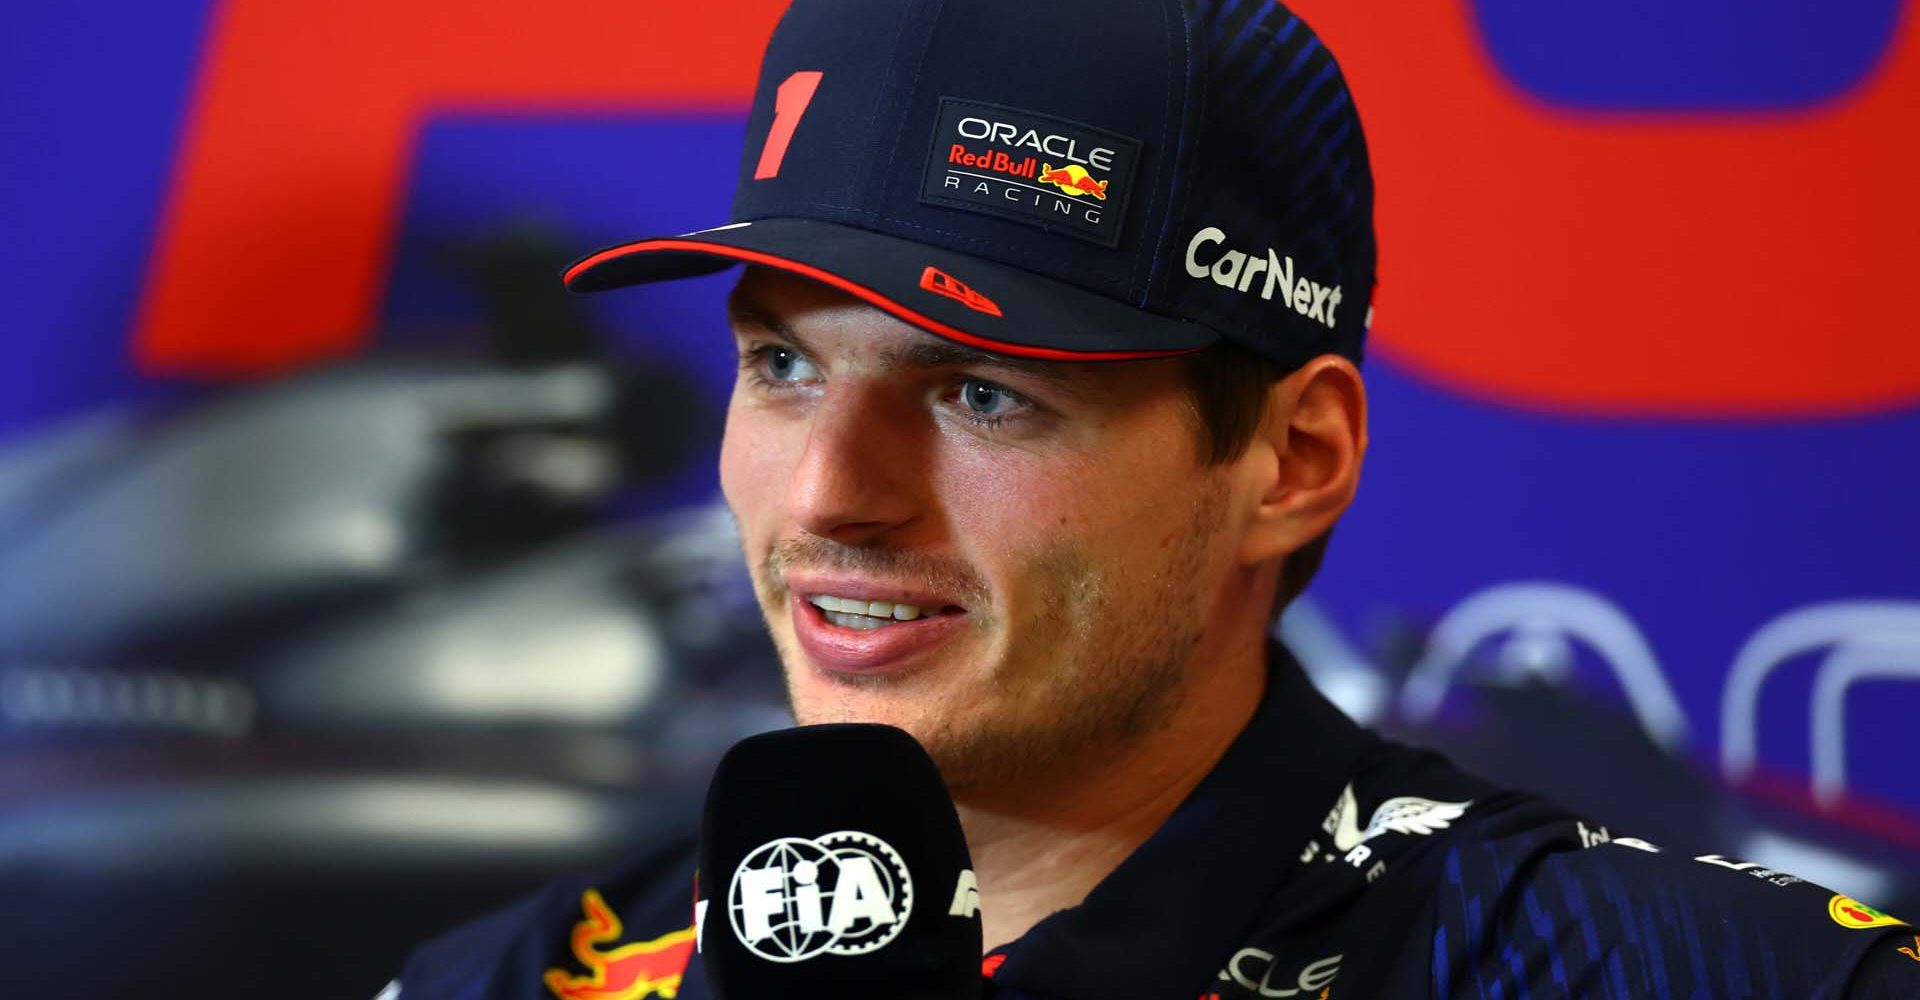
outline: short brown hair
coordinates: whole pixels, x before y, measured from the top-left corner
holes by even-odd
[[[1293,371],[1233,343],[1223,341],[1184,357],[1184,372],[1189,389],[1201,456],[1208,465],[1219,465],[1240,457],[1250,445],[1267,412],[1273,384]],[[1321,566],[1332,531],[1326,532],[1291,554],[1283,566],[1273,614],[1274,618],[1306,588]]]

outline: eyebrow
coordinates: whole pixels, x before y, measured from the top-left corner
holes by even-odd
[[[896,369],[978,368],[1008,372],[1040,380],[1063,391],[1080,394],[1082,387],[1067,368],[1068,363],[1040,361],[992,352],[940,339],[928,334],[904,346],[892,346],[881,349],[875,358],[883,368]],[[761,328],[806,354],[815,353],[806,339],[748,293],[736,292],[728,301],[729,318],[735,326],[747,325]]]
[[[1077,384],[1062,363],[1039,361],[991,352],[943,340],[917,340],[904,346],[883,348],[877,358],[883,366],[893,368],[979,368],[1009,372],[1037,379],[1063,390],[1075,390]]]
[[[806,353],[812,353],[811,345],[787,324],[777,318],[772,310],[766,308],[749,294],[736,289],[728,298],[727,307],[730,326],[737,328],[744,325],[761,328]]]

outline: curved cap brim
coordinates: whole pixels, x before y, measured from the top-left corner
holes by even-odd
[[[671,237],[644,240],[607,248],[576,261],[563,275],[568,289],[587,292],[708,274],[742,262],[778,269],[826,283],[928,332],[969,346],[1004,354],[1050,360],[1085,361],[1142,359],[1188,353],[1218,342],[1220,335],[1203,324],[1155,314],[1063,282],[997,263],[850,226],[807,219],[769,219]]]

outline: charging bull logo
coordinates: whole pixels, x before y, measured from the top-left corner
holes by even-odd
[[[1096,180],[1080,164],[1072,164],[1058,169],[1049,164],[1044,164],[1037,179],[1040,183],[1053,185],[1073,197],[1090,196],[1101,201],[1107,200],[1110,181]]]
[[[560,969],[549,969],[543,979],[556,1000],[642,1000],[649,997],[676,998],[695,949],[696,928],[691,927],[648,941],[622,945],[603,951],[602,947],[618,941],[624,932],[623,923],[595,889],[588,889],[581,898],[585,917],[575,925],[571,938],[572,953],[589,974],[575,977]]]

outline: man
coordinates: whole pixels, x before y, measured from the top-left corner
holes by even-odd
[[[959,809],[978,876],[990,990],[1009,998],[1565,996],[1920,996],[1913,929],[1857,901],[1737,860],[1666,853],[1358,730],[1306,684],[1296,663],[1265,640],[1276,611],[1304,587],[1359,481],[1368,417],[1358,366],[1374,280],[1371,174],[1356,112],[1333,58],[1298,17],[1266,0],[1057,0],[1053,3],[797,0],[767,49],[731,225],[611,248],[571,267],[568,284],[585,292],[748,265],[729,305],[741,366],[719,465],[798,722],[880,721],[908,730],[931,752]],[[566,885],[422,948],[399,978],[400,997],[705,997],[688,930],[691,860],[667,856],[596,882]]]

